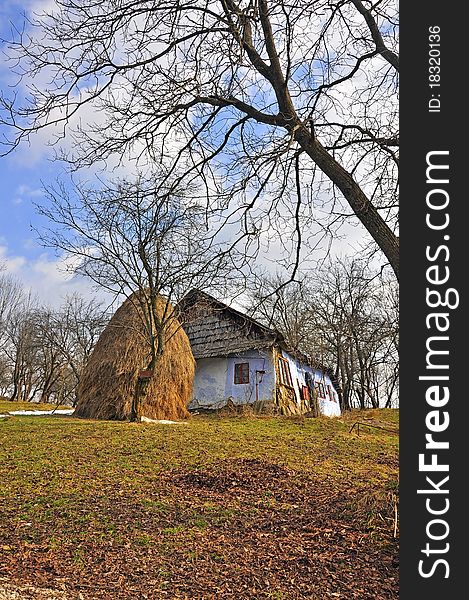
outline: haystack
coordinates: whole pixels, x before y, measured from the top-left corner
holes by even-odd
[[[74,416],[97,419],[125,420],[130,417],[140,370],[146,367],[149,354],[149,345],[139,313],[141,309],[136,307],[136,294],[124,302],[111,319],[101,335],[84,370],[78,389],[78,401]],[[141,415],[151,419],[177,420],[188,417],[187,406],[191,399],[195,368],[195,363],[187,335],[175,318],[167,328],[164,353],[159,359],[154,373],[145,388],[145,393],[141,405]],[[166,301],[159,297],[157,309],[162,314]]]

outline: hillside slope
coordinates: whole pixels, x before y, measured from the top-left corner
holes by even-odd
[[[398,411],[382,410],[353,414],[341,419],[311,419],[194,417],[186,424],[170,425],[94,422],[62,417],[14,417],[0,423],[0,443],[5,457],[0,466],[0,595],[3,582],[55,589],[68,599],[248,599],[398,599],[397,531],[398,439],[392,432],[370,427],[348,430],[357,419],[373,424],[397,426]]]

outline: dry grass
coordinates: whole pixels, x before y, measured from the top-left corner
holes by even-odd
[[[7,398],[0,398],[0,413],[7,413],[11,411],[33,410],[34,411],[52,410],[56,408],[56,404],[51,404],[31,402],[20,402],[8,400]],[[59,408],[62,409],[67,408],[71,408],[70,406],[60,405]]]
[[[376,429],[349,433],[352,415],[338,419],[290,417],[223,417],[215,415],[192,417],[183,428],[169,425],[88,420],[65,417],[13,417],[0,425],[0,445],[6,460],[0,462],[0,576],[12,583],[66,591],[70,600],[81,597],[85,600],[272,600],[398,600],[397,539],[394,535],[395,499],[398,494],[398,436]],[[398,423],[398,410],[360,412],[361,419],[371,417],[390,424]]]
[[[129,418],[138,378],[139,370],[145,368],[149,354],[149,345],[134,297],[129,297],[116,312],[101,335],[85,370],[78,389],[78,402],[75,416],[98,419],[113,420],[125,420]],[[175,319],[167,327],[164,354],[159,359],[153,376],[147,385],[142,403],[142,416],[154,419],[178,420],[188,417],[187,406],[191,398],[195,368],[195,364],[188,337]],[[164,309],[166,301],[160,298],[156,307],[161,313]]]

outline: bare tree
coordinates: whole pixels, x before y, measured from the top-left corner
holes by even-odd
[[[301,260],[301,245],[335,231],[335,227],[351,216],[359,220],[398,275],[397,200],[398,137],[397,114],[397,2],[393,0],[319,0],[288,3],[284,0],[105,0],[57,0],[51,12],[35,16],[8,46],[13,68],[25,82],[28,96],[2,97],[2,122],[11,128],[12,135],[4,141],[8,152],[40,129],[52,125],[59,140],[89,105],[95,112],[95,122],[76,125],[74,151],[66,157],[74,169],[110,159],[165,162],[169,175],[203,184],[207,202],[238,217],[240,233],[253,239],[252,256],[261,238],[280,241],[288,252],[285,263],[294,276]]]
[[[73,406],[77,405],[76,391],[82,372],[98,338],[109,318],[103,303],[94,298],[86,299],[77,293],[67,296],[62,306],[52,314],[51,326],[44,329],[43,335],[60,353],[64,362],[64,367],[60,372],[60,391],[59,395],[61,400],[70,400]]]
[[[9,362],[3,351],[3,347],[0,353],[0,397],[2,400],[7,398],[8,393],[11,382],[11,374]]]
[[[10,319],[21,299],[23,294],[23,290],[20,282],[10,275],[2,271],[2,267],[0,264],[0,397],[7,397],[11,384],[11,364],[6,352],[7,345],[9,341],[7,333],[7,325]]]
[[[35,352],[35,364],[37,371],[35,386],[32,396],[39,395],[40,402],[45,403],[49,403],[53,396],[57,396],[57,389],[63,373],[67,365],[60,347],[55,341],[55,328],[56,324],[53,310],[47,307],[41,307],[32,314],[30,318],[32,330],[32,342]]]
[[[48,306],[39,306],[36,301],[24,293],[20,284],[12,278],[4,278],[1,298],[8,297],[11,301],[3,312],[4,318],[0,350],[0,392],[5,395],[10,394],[13,401],[27,401],[38,400],[45,403],[54,402],[58,404],[64,402],[75,404],[75,393],[83,367],[107,319],[101,304],[94,299],[86,300],[77,294],[67,297],[60,309],[54,309]]]
[[[11,401],[29,401],[35,396],[36,386],[40,379],[41,367],[39,358],[36,332],[37,302],[31,295],[25,292],[19,280],[9,274],[3,273],[0,277],[0,374],[2,393],[10,396]]]
[[[395,285],[389,285],[383,292],[379,308],[385,319],[389,323],[388,352],[389,360],[385,362],[383,387],[386,398],[385,407],[391,408],[396,406],[396,397],[398,397],[399,373],[399,287]]]
[[[18,307],[24,295],[23,289],[21,283],[11,275],[6,273],[1,273],[1,267],[0,269],[0,343],[2,346],[6,343],[5,336],[8,322]]]
[[[342,408],[347,409],[357,405],[361,408],[393,405],[396,399],[398,376],[398,306],[397,287],[394,282],[383,278],[366,267],[363,262],[356,259],[329,264],[304,277],[300,282],[291,282],[286,285],[278,277],[262,280],[252,298],[252,305],[257,315],[275,326],[284,336],[291,347],[307,353],[316,364],[332,366],[336,378],[340,383]]]
[[[68,255],[70,271],[90,278],[93,282],[113,295],[131,299],[141,320],[144,332],[142,342],[149,347],[147,362],[139,367],[152,372],[163,354],[169,333],[177,331],[172,325],[177,317],[177,303],[192,286],[204,289],[218,285],[223,289],[229,284],[229,273],[225,253],[208,230],[205,208],[197,205],[186,190],[168,189],[161,185],[157,193],[153,187],[147,191],[143,182],[120,181],[113,187],[98,190],[78,185],[72,193],[61,184],[48,190],[49,204],[41,206],[39,211],[51,221],[51,229],[39,232],[41,242]],[[147,380],[140,380],[136,390],[133,418],[139,419],[140,398],[144,395]],[[163,311],[158,305],[164,299]]]
[[[321,324],[321,335],[326,349],[336,359],[336,370],[339,374],[343,390],[343,403],[346,408],[357,404],[360,408],[377,407],[390,402],[395,396],[395,385],[398,374],[397,334],[398,328],[397,305],[395,301],[397,289],[394,283],[381,278],[373,272],[361,261],[355,260],[341,261],[331,266],[318,277],[318,293],[314,308],[317,321]],[[390,378],[394,381],[394,385],[390,385]],[[383,394],[387,400],[382,401]]]
[[[39,370],[37,358],[37,346],[35,332],[35,313],[37,309],[37,302],[29,295],[25,295],[10,314],[6,325],[5,340],[3,348],[3,353],[10,365],[11,381],[11,393],[10,400],[29,402],[34,396],[34,390]]]
[[[313,314],[313,308],[315,296],[317,290],[311,287],[313,280],[304,275],[300,281],[286,282],[277,274],[273,276],[259,276],[253,284],[249,297],[249,312],[270,326],[274,326],[284,337],[290,349],[306,352],[312,357],[319,359],[319,354],[313,350],[318,347],[319,337]]]

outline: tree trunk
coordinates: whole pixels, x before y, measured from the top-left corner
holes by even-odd
[[[138,422],[141,420],[142,412],[142,399],[144,398],[149,381],[149,379],[142,379],[139,377],[136,384],[135,393],[132,404],[130,419],[133,422]],[[155,353],[154,349],[153,347],[152,357],[149,364],[147,365],[146,370],[154,371],[156,369],[158,358],[163,354],[163,341],[162,344],[159,343]],[[158,340],[160,337],[158,334]]]
[[[399,240],[380,215],[376,208],[353,178],[350,173],[343,168],[312,134],[304,125],[299,125],[294,134],[295,139],[315,163],[340,190],[352,209],[354,213],[364,226],[378,245],[388,260],[398,280],[399,278]]]

